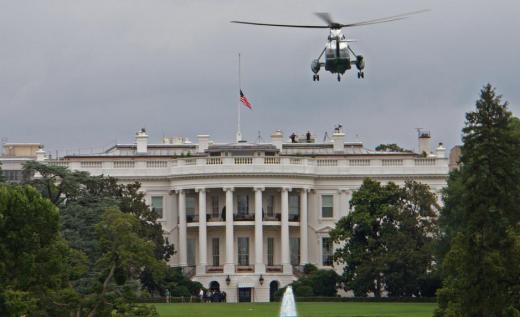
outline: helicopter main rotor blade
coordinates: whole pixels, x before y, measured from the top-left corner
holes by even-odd
[[[310,25],[299,25],[279,24],[259,23],[254,22],[236,21],[229,21],[232,23],[246,24],[251,25],[264,26],[283,27],[302,28],[317,28],[324,29],[322,28],[328,29],[329,27],[328,25],[324,26]]]
[[[422,10],[410,12],[392,16],[381,18],[363,21],[358,22],[354,23],[344,24],[340,25],[343,27],[352,27],[369,25],[374,24],[390,22],[405,19],[411,16],[412,15],[418,14],[430,11],[429,9],[424,9],[426,10]]]
[[[315,15],[322,19],[325,22],[329,25],[335,24],[335,23],[332,19],[329,13],[327,12],[315,12]]]

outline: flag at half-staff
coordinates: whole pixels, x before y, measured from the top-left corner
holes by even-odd
[[[240,102],[246,107],[250,109],[252,109],[252,105],[247,98],[243,93],[243,92],[240,88]]]

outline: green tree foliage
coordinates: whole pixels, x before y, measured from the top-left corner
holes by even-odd
[[[496,316],[518,316],[520,305],[520,246],[518,240],[520,229],[520,137],[519,121],[507,109],[507,102],[502,102],[491,85],[487,85],[481,91],[480,99],[476,103],[476,111],[466,113],[466,124],[463,130],[463,142],[460,171],[451,175],[444,195],[445,205],[441,212],[441,230],[443,237],[443,288],[438,291],[439,307],[435,316]]]
[[[0,185],[0,316],[19,316],[31,312],[31,316],[53,316],[63,315],[67,310],[69,303],[79,300],[67,283],[69,279],[85,271],[84,258],[81,254],[70,249],[60,235],[59,230],[59,211],[51,202],[44,198],[35,190],[28,186],[18,186]]]
[[[394,143],[391,144],[382,144],[378,145],[375,149],[376,151],[391,152],[406,152],[410,151],[403,148]]]
[[[90,300],[92,304],[88,307],[86,316],[89,317],[104,315],[98,313],[107,310],[111,312],[115,306],[114,299],[119,299],[121,295],[126,296],[130,294],[123,283],[127,279],[137,279],[145,266],[151,267],[157,264],[153,251],[153,243],[142,238],[138,235],[139,221],[134,215],[126,214],[114,208],[115,209],[106,209],[101,220],[96,226],[96,233],[98,237],[101,256],[95,264],[99,273],[98,279],[99,283],[98,287],[99,291],[93,294]],[[118,280],[118,275],[124,276],[124,281]],[[83,310],[80,306],[79,311]],[[123,287],[119,287],[122,283]]]
[[[80,298],[69,303],[68,308],[77,316],[109,316],[113,311],[129,305],[134,308],[132,302],[142,286],[160,291],[159,287],[167,271],[166,261],[173,252],[173,247],[163,237],[162,227],[157,222],[157,215],[146,205],[138,183],[133,183],[124,185],[118,184],[114,178],[99,176],[91,176],[86,173],[71,171],[62,167],[48,166],[35,162],[30,162],[25,166],[26,172],[40,176],[30,181],[38,190],[60,209],[62,234],[73,250],[85,255],[87,267],[84,274],[77,274],[69,279],[69,285]],[[116,247],[123,252],[125,247],[128,252],[107,254],[107,244],[109,242],[126,242],[126,245],[110,245],[110,249],[113,253]],[[107,239],[110,230],[113,237],[120,236],[125,240]],[[152,255],[152,259],[143,255],[145,251]],[[140,258],[130,258],[131,251]],[[100,227],[104,223],[108,226]],[[139,265],[134,264],[139,260]]]
[[[379,298],[386,290],[390,296],[431,296],[431,288],[435,278],[435,263],[432,253],[434,242],[437,235],[436,216],[437,205],[435,195],[431,193],[428,186],[412,181],[406,181],[402,188],[391,182],[384,186],[372,179],[365,179],[358,191],[354,192],[350,203],[352,211],[349,215],[339,220],[331,234],[334,241],[342,246],[335,251],[335,261],[345,264],[343,278],[345,290],[352,290],[356,296],[367,296],[368,292]]]
[[[154,254],[158,260],[168,260],[170,256],[174,254],[174,247],[164,238],[162,227],[157,221],[158,215],[147,206],[144,200],[144,193],[140,192],[140,183],[118,184],[116,178],[100,176],[91,176],[86,172],[71,171],[67,168],[42,164],[38,162],[28,162],[25,166],[26,174],[34,174],[38,173],[40,177],[31,179],[30,184],[34,186],[45,196],[61,209],[64,235],[70,241],[72,246],[80,249],[88,255],[91,260],[96,258],[95,252],[97,243],[93,226],[100,221],[103,210],[111,206],[116,207],[123,212],[134,215],[139,221],[138,233],[144,238],[154,243]],[[159,284],[153,278],[152,272],[146,267],[141,277],[142,284],[150,291],[158,290]]]
[[[82,205],[96,204],[100,202],[109,200],[123,212],[135,215],[140,221],[139,231],[141,235],[153,241],[155,245],[155,253],[157,258],[167,260],[174,252],[173,246],[164,239],[161,225],[156,221],[159,216],[148,207],[144,200],[144,194],[140,190],[140,184],[136,182],[128,184],[118,184],[116,178],[101,176],[91,176],[85,172],[71,171],[67,168],[42,164],[38,162],[30,161],[25,164],[25,173],[30,174],[40,173],[41,177],[31,179],[30,184],[37,188],[43,196],[49,198],[56,206],[63,207],[70,203],[76,203]]]
[[[337,287],[341,277],[333,270],[317,269],[313,264],[307,264],[304,269],[304,274],[296,281],[291,284],[295,296],[300,297],[310,297],[314,296],[321,297],[335,297],[337,294]],[[286,288],[281,288],[276,293],[276,297],[281,297],[285,291]]]

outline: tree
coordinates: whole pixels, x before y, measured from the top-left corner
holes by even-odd
[[[124,276],[125,280],[131,278],[137,279],[145,266],[151,267],[158,264],[153,252],[153,243],[142,238],[137,233],[139,225],[138,219],[132,215],[123,213],[117,209],[107,209],[104,213],[101,222],[96,225],[96,231],[99,241],[101,256],[96,263],[97,271],[101,273],[98,278],[100,291],[94,294],[92,300],[92,304],[86,317],[100,316],[99,311],[109,308],[111,312],[114,305],[112,293],[124,292],[128,293],[129,289],[118,289],[118,284],[122,284],[118,277]]]
[[[77,300],[73,290],[68,285],[69,278],[83,271],[82,260],[82,255],[71,250],[65,241],[61,238],[59,230],[59,211],[51,202],[44,198],[34,189],[28,186],[22,186],[0,185],[0,316],[18,316],[26,314],[30,311],[32,316],[63,315],[67,311],[68,303]]]
[[[410,151],[403,148],[394,143],[391,144],[382,144],[378,145],[375,149],[376,151],[393,152],[406,152]]]
[[[406,181],[403,189],[391,182],[383,186],[377,181],[366,178],[358,191],[354,192],[350,203],[352,212],[338,221],[335,228],[330,234],[334,241],[341,246],[334,254],[335,260],[345,264],[343,278],[346,290],[352,290],[356,296],[367,296],[368,292],[379,298],[385,290],[392,296],[425,296],[421,285],[427,285],[426,281],[432,278],[430,273],[435,270],[432,254],[433,243],[436,237],[435,213],[438,207],[435,198],[428,186],[412,181]]]
[[[476,110],[466,114],[466,123],[463,129],[463,145],[461,151],[461,170],[451,175],[444,195],[445,205],[441,212],[441,229],[444,241],[443,274],[443,288],[438,291],[438,307],[435,316],[518,316],[520,305],[520,247],[518,240],[520,229],[520,163],[518,159],[520,152],[519,123],[507,109],[507,102],[503,102],[492,86],[488,84],[481,91],[480,98],[476,103]]]
[[[130,213],[136,216],[140,222],[139,232],[144,237],[154,242],[155,254],[158,259],[168,260],[170,256],[174,254],[174,247],[164,238],[162,227],[157,221],[158,215],[149,208],[146,204],[138,182],[127,184],[119,184],[115,178],[103,176],[92,176],[85,172],[73,171],[63,167],[46,165],[35,161],[25,163],[24,169],[27,174],[39,173],[40,177],[31,179],[29,183],[38,189],[44,197],[48,198],[57,206],[63,209],[72,204],[83,206],[95,205],[103,201],[112,204],[125,213]]]
[[[75,292],[80,295],[80,299],[68,306],[75,316],[109,316],[115,310],[140,308],[132,304],[140,287],[157,288],[167,271],[166,261],[173,252],[173,247],[163,237],[162,227],[157,222],[157,215],[144,203],[144,194],[140,192],[140,185],[136,183],[126,185],[118,184],[114,178],[101,176],[91,176],[87,173],[71,171],[62,167],[48,166],[35,162],[30,162],[25,167],[27,173],[39,173],[40,177],[30,180],[31,184],[35,186],[60,209],[62,234],[72,248],[86,256],[87,269],[85,273],[70,279],[69,283]],[[118,227],[108,226],[109,229],[116,231],[118,236],[126,237],[130,243],[136,237],[144,241],[143,248],[148,249],[154,260],[142,256],[142,263],[137,267],[126,260],[117,264],[112,273],[113,263],[107,262],[104,246],[106,242],[99,227],[106,219],[108,211],[115,211],[129,224]],[[120,260],[122,255],[116,255]],[[112,217],[112,220],[120,219]]]
[[[312,264],[305,265],[304,274],[296,281],[291,284],[296,297],[309,297],[313,296],[326,297],[335,297],[337,293],[337,286],[340,280],[339,275],[334,270],[324,269],[318,269]],[[274,294],[278,297],[282,296],[286,288],[281,288]]]

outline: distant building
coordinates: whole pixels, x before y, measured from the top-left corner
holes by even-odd
[[[10,182],[20,182],[24,179],[23,164],[28,161],[36,160],[38,158],[43,159],[45,153],[41,144],[37,143],[5,143],[2,148],[2,152],[0,156],[0,167],[2,170],[3,176]]]
[[[449,170],[452,171],[459,168],[460,163],[461,151],[461,147],[462,146],[458,145],[452,148],[449,155]]]
[[[196,145],[183,138],[165,138],[162,144],[149,144],[147,134],[143,129],[137,133],[133,144],[117,144],[103,153],[92,155],[71,155],[59,160],[47,160],[48,164],[63,166],[97,175],[111,175],[123,183],[140,181],[148,203],[158,214],[166,236],[178,252],[170,259],[170,265],[184,268],[192,279],[200,282],[207,288],[225,291],[229,302],[247,301],[268,302],[276,290],[294,281],[301,273],[303,265],[311,263],[319,267],[341,271],[341,267],[333,266],[333,244],[328,233],[339,219],[347,214],[352,193],[360,186],[364,178],[369,177],[385,183],[391,181],[401,185],[409,178],[429,185],[437,195],[445,185],[449,170],[445,147],[439,145],[433,152],[429,146],[429,135],[421,135],[421,154],[412,152],[376,152],[365,148],[361,142],[345,142],[345,134],[338,127],[327,142],[316,143],[313,136],[285,138],[281,131],[274,132],[269,143],[252,143],[242,142],[223,144],[213,142],[208,135],[199,135]]]

